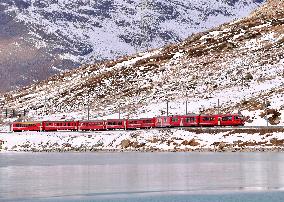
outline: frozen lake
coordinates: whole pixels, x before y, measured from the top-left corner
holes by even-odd
[[[284,153],[0,153],[0,201],[128,201],[218,201],[284,201]]]

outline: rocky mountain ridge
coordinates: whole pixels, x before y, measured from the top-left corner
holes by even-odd
[[[165,114],[165,102],[170,100],[170,114],[182,114],[186,111],[184,104],[187,100],[189,111],[197,113],[204,112],[217,112],[217,100],[220,100],[221,112],[227,112],[240,111],[251,116],[253,124],[266,124],[263,115],[265,101],[269,102],[269,108],[278,112],[278,116],[271,118],[276,114],[269,114],[271,120],[270,124],[283,124],[284,98],[283,94],[284,78],[283,68],[284,64],[283,48],[284,38],[284,24],[283,1],[270,1],[251,15],[243,19],[231,22],[210,30],[196,34],[182,42],[151,51],[125,57],[115,60],[84,66],[78,69],[57,75],[47,80],[15,92],[3,95],[3,107],[29,108],[31,118],[38,119],[56,119],[63,115],[69,119],[86,119],[86,109],[89,104],[91,108],[91,118],[102,118],[117,117],[117,112],[122,111],[122,117],[149,117]],[[279,9],[275,10],[273,6],[275,2]],[[48,115],[42,114],[47,109]]]
[[[101,61],[107,59],[114,59],[122,56],[144,51],[148,49],[161,47],[167,44],[180,42],[192,34],[203,31],[234,19],[243,17],[262,4],[264,0],[198,0],[175,1],[163,0],[121,0],[117,1],[111,0],[104,0],[100,1],[90,0],[79,1],[75,0],[70,1],[60,0],[6,0],[0,2],[0,79],[0,91],[18,88],[47,78],[52,75],[87,63],[91,64],[95,61]]]

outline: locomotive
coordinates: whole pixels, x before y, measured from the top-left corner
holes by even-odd
[[[149,118],[135,119],[118,119],[78,121],[47,121],[25,122],[13,122],[11,125],[11,131],[15,132],[30,131],[93,131],[120,130],[134,130],[139,129],[162,128],[187,127],[207,127],[230,126],[244,126],[245,120],[243,116],[239,114],[217,114],[213,115],[199,114],[190,114],[188,115],[183,115],[165,116]]]

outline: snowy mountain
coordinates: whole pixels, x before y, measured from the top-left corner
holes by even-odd
[[[70,69],[80,65],[108,59],[114,59],[122,56],[144,51],[148,49],[161,47],[167,44],[180,42],[192,34],[203,31],[234,19],[246,16],[253,10],[262,4],[264,0],[162,0],[103,0],[99,1],[91,0],[1,0],[0,5],[0,65],[0,91],[22,86],[44,79],[63,70]]]
[[[284,74],[283,70],[284,64],[284,1],[270,0],[248,17],[225,24],[213,29],[195,34],[181,42],[135,55],[122,57],[118,59],[84,66],[80,68],[51,77],[47,80],[16,91],[5,94],[2,99],[2,108],[29,109],[29,119],[58,119],[64,117],[68,119],[86,119],[87,104],[91,106],[91,118],[103,118],[118,117],[118,111],[122,112],[122,117],[150,117],[165,114],[166,101],[170,102],[170,114],[185,114],[185,102],[188,101],[188,112],[198,113],[203,112],[217,112],[217,100],[220,98],[221,112],[241,111],[245,115],[250,115],[250,125],[266,125],[264,101],[268,103],[269,124],[283,124],[284,116],[284,96],[283,92],[284,80]],[[48,115],[43,115],[44,111]]]

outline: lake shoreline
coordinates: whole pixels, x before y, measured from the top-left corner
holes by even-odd
[[[33,132],[11,133],[0,133],[0,151],[4,152],[8,151],[17,152],[284,152],[284,132],[280,131],[244,131],[237,129],[235,131],[229,130],[216,131],[207,129],[203,131],[199,130],[173,129],[168,129],[164,130],[154,129],[155,130],[122,131],[90,132],[85,133],[75,132]]]

